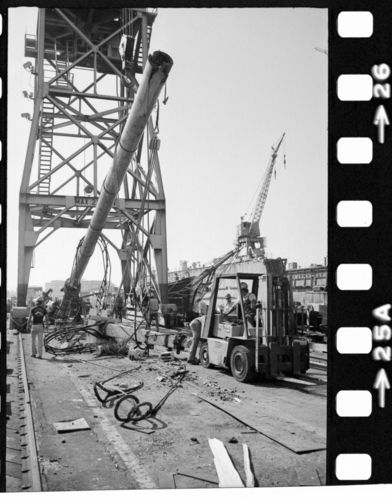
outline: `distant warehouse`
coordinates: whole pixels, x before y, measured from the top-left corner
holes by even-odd
[[[318,305],[327,305],[327,275],[328,269],[327,265],[323,265],[313,264],[305,268],[299,268],[295,262],[293,262],[288,264],[287,269],[288,276],[291,284],[294,302],[299,302],[304,305],[312,305],[316,311],[319,308]]]

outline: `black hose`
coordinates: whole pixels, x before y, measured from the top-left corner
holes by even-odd
[[[78,353],[92,351],[96,349],[96,343],[84,344],[80,343],[82,336],[88,334],[98,339],[104,339],[106,340],[111,339],[103,332],[101,332],[95,328],[106,325],[106,321],[97,321],[96,323],[89,325],[69,326],[58,328],[46,334],[44,340],[45,351],[54,355],[63,355],[73,353]],[[63,343],[67,342],[68,346],[63,346],[57,347],[50,344],[50,343],[57,340]],[[74,340],[73,344],[69,345],[71,340]]]

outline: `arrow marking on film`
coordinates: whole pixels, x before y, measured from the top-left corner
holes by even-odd
[[[376,378],[374,382],[373,388],[377,389],[378,391],[378,396],[379,406],[382,408],[386,407],[385,406],[385,391],[386,389],[390,389],[390,385],[386,372],[382,367],[378,372]]]
[[[373,122],[373,124],[377,126],[378,128],[378,139],[379,143],[383,144],[384,142],[385,130],[385,126],[388,126],[390,123],[385,109],[383,105],[380,105],[376,110]]]

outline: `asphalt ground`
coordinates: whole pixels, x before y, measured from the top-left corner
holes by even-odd
[[[245,479],[242,449],[242,442],[249,446],[255,476],[258,486],[292,486],[325,484],[326,385],[324,373],[312,368],[302,379],[282,379],[267,383],[260,381],[249,384],[239,384],[226,371],[186,365],[183,361],[186,357],[183,352],[178,360],[164,362],[158,356],[165,348],[156,346],[147,359],[130,361],[127,357],[95,357],[93,353],[56,357],[44,353],[43,359],[30,358],[30,335],[22,335],[27,357],[27,368],[43,489],[48,491],[120,489],[217,487],[218,480],[208,438],[218,438],[224,443],[241,477]],[[114,418],[114,407],[103,407],[94,394],[93,385],[119,372],[135,368],[134,372],[114,380],[107,385],[115,389],[126,389],[143,381],[144,386],[134,393],[141,402],[148,401],[155,405],[171,388],[173,373],[181,366],[186,366],[189,371],[185,381],[168,399],[155,417],[135,423],[121,423]],[[58,433],[53,423],[74,420],[84,418],[90,428],[66,433]]]

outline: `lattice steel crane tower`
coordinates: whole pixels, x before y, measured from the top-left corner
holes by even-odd
[[[248,220],[241,219],[241,222],[237,229],[237,244],[239,248],[246,247],[247,253],[251,252],[253,256],[259,256],[264,257],[265,238],[260,237],[260,222],[262,215],[265,206],[278,153],[285,136],[284,132],[276,146],[272,147],[272,152],[269,163],[264,173],[261,187],[258,193],[254,207]]]
[[[139,8],[85,9],[38,9],[37,36],[25,35],[25,56],[34,58],[34,64],[27,62],[24,66],[35,76],[34,95],[34,110],[20,191],[19,212],[18,288],[18,305],[25,306],[33,251],[58,229],[88,227],[120,134],[138,87],[138,79],[146,64],[153,23],[157,14],[156,9]],[[158,108],[148,121],[148,125],[129,166],[117,198],[103,228],[121,231],[121,245],[116,245],[105,233],[104,238],[117,252],[122,265],[124,289],[126,293],[147,277],[160,294],[162,303],[167,300],[167,285],[168,281],[165,198],[158,155]]]

